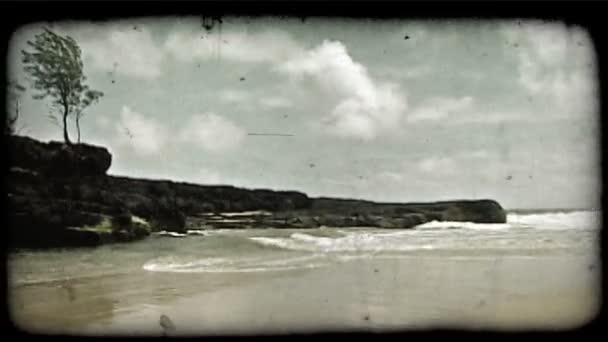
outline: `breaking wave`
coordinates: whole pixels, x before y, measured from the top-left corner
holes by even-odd
[[[466,222],[440,221],[433,221],[414,227],[417,229],[460,229],[483,230],[502,230],[512,228],[556,229],[595,229],[600,227],[601,223],[601,216],[599,211],[575,211],[573,212],[561,212],[541,213],[525,214],[509,213],[507,216],[507,223],[501,224],[493,224]]]
[[[429,250],[435,248],[432,244],[412,244],[404,243],[404,239],[399,239],[400,236],[409,235],[405,230],[393,233],[374,233],[360,232],[350,233],[343,237],[333,238],[315,236],[303,233],[295,233],[286,238],[282,237],[253,237],[249,239],[265,245],[269,245],[285,249],[315,252],[365,252],[398,251]]]
[[[561,212],[549,213],[527,214],[520,214],[512,213],[508,215],[508,223],[514,226],[541,229],[596,229],[601,227],[601,212],[597,211],[575,211],[573,212]]]
[[[531,214],[509,214],[506,224],[487,224],[467,222],[443,222],[433,221],[418,226],[413,229],[397,230],[377,230],[371,231],[339,230],[344,236],[334,238],[317,236],[304,233],[294,233],[287,237],[252,237],[248,239],[267,246],[272,246],[289,250],[328,253],[363,252],[375,253],[386,252],[413,252],[417,251],[498,248],[500,249],[517,247],[531,249],[538,247],[539,242],[548,246],[549,240],[535,241],[523,240],[509,232],[523,231],[521,229],[548,230],[567,230],[582,229],[586,230],[597,229],[600,225],[600,217],[599,212],[584,211],[584,212]],[[548,247],[559,247],[555,242]]]
[[[201,239],[192,239],[191,250],[180,249],[180,253],[185,253],[189,255],[162,257],[150,260],[143,265],[143,269],[154,272],[182,272],[186,273],[209,272],[267,272],[317,268],[361,258],[404,257],[414,254],[453,256],[490,255],[509,253],[516,255],[528,255],[536,251],[567,250],[571,245],[589,244],[593,242],[593,229],[599,228],[601,223],[601,212],[579,211],[574,212],[534,213],[528,214],[510,213],[505,224],[485,224],[466,222],[429,222],[411,229],[340,228],[330,235],[320,233],[316,230],[283,231],[279,230],[250,232],[245,230],[215,231],[189,231],[187,235],[206,235]],[[557,236],[550,232],[562,230],[566,235]],[[200,255],[203,250],[208,256]]]
[[[221,258],[217,257],[203,258],[189,261],[183,258],[169,257],[160,258],[149,261],[143,265],[143,269],[148,271],[159,272],[196,273],[202,273],[206,272],[221,273],[260,272],[293,270],[298,269],[315,268],[325,266],[329,263],[323,261],[323,255],[306,255],[308,256],[294,257],[281,259],[264,257],[250,258]]]

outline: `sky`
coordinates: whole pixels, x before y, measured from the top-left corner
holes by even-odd
[[[491,198],[508,208],[599,208],[600,189],[599,130],[599,103],[596,55],[592,41],[584,28],[553,22],[529,20],[372,20],[335,18],[281,19],[269,17],[229,17],[209,31],[202,27],[200,18],[184,17],[122,19],[117,21],[32,23],[14,32],[7,59],[10,78],[30,87],[19,54],[45,25],[58,33],[70,35],[80,44],[88,85],[106,94],[98,103],[88,108],[81,122],[82,142],[106,146],[114,156],[109,174],[207,184],[225,184],[245,187],[303,191],[311,196],[330,196],[396,202]],[[49,119],[49,100],[34,100],[29,89],[20,97],[19,133],[45,141],[62,139],[62,130]],[[74,140],[77,133],[72,120],[69,133]]]

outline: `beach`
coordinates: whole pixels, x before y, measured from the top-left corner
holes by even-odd
[[[372,229],[344,230],[330,228],[313,230],[226,230],[182,238],[156,237],[129,245],[103,246],[91,252],[86,249],[74,251],[16,253],[10,262],[12,279],[9,293],[13,322],[22,329],[35,332],[87,335],[161,335],[160,316],[167,315],[176,327],[167,334],[184,335],[246,335],[346,331],[366,331],[383,332],[444,327],[464,329],[557,330],[577,328],[593,319],[600,306],[600,263],[597,250],[599,240],[597,219],[584,228],[571,214],[572,223],[580,228],[548,226],[527,227],[511,215],[511,224],[489,226],[460,223],[443,223],[409,231]],[[76,274],[78,262],[89,271]],[[62,254],[52,260],[48,258],[49,253]],[[67,267],[54,269],[48,265],[63,265]],[[48,269],[45,276],[36,267]],[[66,266],[71,259],[73,270]]]

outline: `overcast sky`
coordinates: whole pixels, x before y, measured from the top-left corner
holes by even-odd
[[[384,201],[426,201],[466,198],[493,198],[508,208],[594,207],[599,205],[598,104],[595,51],[586,30],[558,22],[518,21],[400,21],[313,19],[224,18],[221,30],[205,31],[199,18],[166,18],[92,23],[52,23],[53,30],[73,36],[81,46],[89,85],[106,93],[99,103],[89,109],[81,123],[84,142],[104,145],[114,154],[110,174],[262,188],[303,191],[312,196],[338,196]],[[44,140],[62,140],[62,131],[46,118],[48,102],[22,97],[21,133]],[[28,87],[18,53],[42,26],[34,24],[15,32],[9,53],[10,76]],[[264,136],[251,133],[285,134],[291,136]]]

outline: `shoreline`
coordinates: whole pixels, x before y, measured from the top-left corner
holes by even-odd
[[[158,317],[164,313],[178,326],[176,334],[193,335],[280,333],[304,333],[322,330],[350,331],[359,329],[379,332],[403,328],[407,329],[443,326],[454,326],[467,329],[504,329],[508,330],[547,329],[571,329],[588,322],[599,309],[599,275],[583,267],[591,260],[597,262],[596,257],[589,254],[582,256],[534,256],[524,259],[499,255],[468,258],[441,258],[426,256],[379,260],[372,259],[354,260],[328,267],[280,272],[239,274],[197,273],[178,274],[140,271],[135,274],[105,278],[104,282],[92,279],[73,285],[79,298],[71,302],[64,288],[41,285],[18,289],[12,299],[43,297],[55,293],[52,301],[22,311],[16,320],[38,323],[38,329],[44,331],[63,325],[69,333],[113,335],[159,335]],[[64,312],[62,317],[47,316],[57,310]]]

